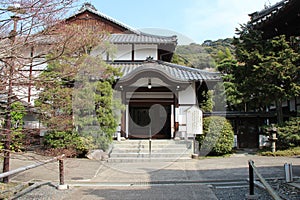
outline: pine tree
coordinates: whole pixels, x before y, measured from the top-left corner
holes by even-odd
[[[279,36],[269,39],[264,39],[261,32],[254,30],[246,26],[242,26],[238,32],[239,38],[235,38],[234,43],[236,46],[236,55],[240,65],[233,71],[234,81],[238,87],[237,89],[242,95],[244,101],[247,106],[247,110],[252,109],[256,109],[263,110],[274,103],[276,104],[278,122],[281,123],[283,121],[282,110],[282,102],[294,96],[300,95],[300,86],[299,81],[300,77],[300,54],[293,49],[288,40],[284,35]]]

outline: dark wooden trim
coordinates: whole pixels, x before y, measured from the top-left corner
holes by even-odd
[[[136,45],[132,44],[132,51],[131,60],[132,62],[136,60],[134,58],[135,56],[135,49],[134,51],[135,46]]]
[[[180,106],[194,106],[196,104],[177,104]]]
[[[151,105],[155,104],[168,105],[172,105],[172,104],[174,100],[172,99],[141,99],[143,100],[139,99],[130,99],[125,102],[130,104],[130,105],[134,104],[132,105],[139,105],[137,104],[144,105]]]
[[[165,87],[153,87],[150,89],[147,87],[125,87],[127,86],[123,87],[123,92],[136,92],[140,93],[145,92],[159,92],[164,93],[168,92],[173,93],[171,90]],[[118,87],[117,89],[119,89]]]
[[[137,87],[139,88],[132,87],[132,89],[135,89],[134,92],[161,92],[163,93],[168,92],[172,93],[172,91],[166,87],[153,87],[150,89],[147,88],[149,87]]]
[[[46,70],[42,70],[38,69],[40,70],[30,69],[32,70],[28,69],[28,70],[23,69],[19,69],[18,71],[23,72],[29,72],[30,74],[30,70],[32,72],[43,72]]]

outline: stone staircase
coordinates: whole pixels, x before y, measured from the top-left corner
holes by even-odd
[[[147,161],[168,162],[179,161],[190,160],[193,152],[193,141],[187,140],[188,141],[182,140],[151,140],[151,146],[149,140],[127,140],[125,141],[114,141],[112,145],[110,156],[108,162],[136,162]]]

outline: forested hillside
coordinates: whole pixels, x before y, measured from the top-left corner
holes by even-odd
[[[234,56],[234,48],[232,44],[233,39],[232,38],[229,38],[225,39],[220,39],[216,41],[207,40],[205,41],[201,44],[192,43],[189,45],[178,45],[173,58],[173,62],[179,64],[196,68],[202,69],[206,69],[210,68],[212,69],[216,69],[216,64],[223,56],[226,52],[226,51],[230,51]]]

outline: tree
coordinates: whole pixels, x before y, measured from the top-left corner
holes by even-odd
[[[86,60],[81,67],[82,71],[79,72],[79,76],[76,77],[76,84],[73,93],[73,115],[76,131],[85,137],[91,136],[94,140],[94,146],[103,150],[107,150],[118,125],[119,117],[116,111],[122,109],[121,102],[117,99],[114,98],[114,91],[112,87],[116,83],[115,77],[120,77],[121,75],[118,68],[111,67],[99,57],[94,57],[88,56]],[[95,74],[102,74],[96,77]]]
[[[200,99],[199,106],[203,112],[212,112],[214,107],[213,94],[213,90],[207,90],[209,91],[204,90],[202,93],[202,99]]]
[[[50,51],[55,49],[63,53],[65,43],[68,41],[65,37],[61,37],[56,40],[54,44],[48,31],[41,31],[57,23],[70,7],[74,1],[72,0],[13,0],[2,0],[0,6],[1,11],[0,16],[0,58],[1,64],[0,68],[1,92],[1,101],[5,102],[7,108],[0,114],[5,116],[5,124],[0,133],[4,136],[4,153],[3,172],[9,171],[9,165],[10,149],[12,126],[11,116],[12,108],[12,104],[16,101],[28,100],[30,102],[31,85],[35,80],[32,72],[33,68],[47,61],[44,56]],[[6,177],[2,181],[6,183],[10,180]],[[24,92],[24,88],[28,88],[28,93]],[[43,48],[46,44],[47,48]],[[16,96],[17,92],[20,95]],[[49,43],[53,44],[48,46]]]
[[[221,71],[223,82],[223,86],[224,84],[226,98],[227,110],[243,110],[243,108],[242,103],[243,103],[240,92],[238,91],[237,86],[235,79],[234,72],[237,70],[238,64],[237,60],[234,57],[230,52],[227,48],[225,52],[219,51],[218,55],[218,59],[217,68],[220,73]]]
[[[89,136],[91,145],[86,147],[88,151],[90,146],[106,150],[112,139],[113,134],[116,130],[118,119],[115,115],[114,111],[114,107],[116,103],[113,98],[113,90],[112,85],[115,80],[114,77],[120,76],[118,69],[108,66],[99,56],[95,57],[87,55],[83,55],[77,59],[78,68],[74,67],[71,61],[63,61],[63,59],[72,60],[77,58],[69,58],[63,57],[58,61],[50,63],[48,69],[41,76],[41,80],[45,80],[38,84],[42,89],[36,102],[36,106],[40,112],[40,119],[47,127],[50,133],[53,137],[48,136],[52,142],[50,147],[57,147],[52,145],[55,140],[59,140],[63,137],[68,139],[72,147],[80,137],[85,138]],[[92,66],[97,66],[96,69],[88,69]],[[100,77],[94,78],[93,76],[98,73]],[[59,145],[60,148],[64,147],[68,148],[70,146],[66,146]],[[61,64],[63,63],[68,63],[71,65]],[[54,136],[55,135],[60,135],[60,137]],[[72,143],[70,138],[74,140]],[[68,137],[72,135],[75,137]],[[95,127],[99,127],[94,130]],[[82,76],[80,76],[82,71]]]
[[[265,110],[265,108],[275,102],[278,121],[280,124],[283,120],[282,109],[282,102],[294,96],[299,95],[300,91],[299,77],[300,73],[300,54],[293,49],[288,40],[284,35],[279,36],[269,39],[264,39],[260,31],[253,30],[247,26],[242,26],[240,30],[237,31],[239,38],[235,38],[234,43],[236,47],[236,55],[239,62],[238,65],[232,73],[238,90],[242,97],[244,102],[247,106],[247,110],[252,109]]]
[[[95,27],[91,27],[84,25],[67,24],[56,29],[54,31],[58,33],[72,33],[73,37],[71,43],[65,46],[64,54],[59,58],[48,62],[47,70],[40,75],[40,80],[36,85],[40,90],[39,97],[35,103],[40,112],[40,119],[47,127],[50,136],[45,137],[50,141],[46,141],[49,147],[54,147],[65,148],[74,147],[74,144],[81,146],[81,143],[76,142],[80,138],[91,138],[90,143],[94,147],[101,148],[106,150],[116,130],[118,120],[114,114],[113,85],[116,77],[120,76],[119,70],[110,66],[102,60],[102,55],[90,55],[91,52],[100,52],[109,51],[108,47],[102,39],[108,35],[102,31],[95,31]],[[49,57],[57,57],[55,51],[49,55]],[[69,145],[65,145],[60,141],[55,140],[65,140]],[[87,149],[92,146],[86,146],[86,151]],[[70,141],[73,137],[74,141]],[[56,145],[59,141],[60,145]]]

